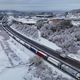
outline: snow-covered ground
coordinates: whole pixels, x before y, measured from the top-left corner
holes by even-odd
[[[31,24],[36,24],[36,20],[32,19],[27,19],[23,18],[20,18],[16,19],[16,20],[23,23],[29,23],[27,24],[33,23]]]
[[[3,32],[5,31],[1,30],[0,33],[0,80],[76,80],[74,79],[68,75],[64,73],[48,63],[42,59],[35,55],[30,51],[24,47],[19,43],[10,37],[8,36],[9,38],[6,39],[6,35],[8,34]]]
[[[13,16],[9,16],[8,20],[9,22],[13,20],[14,20],[24,23],[31,24],[29,23],[36,24],[36,21],[38,20],[32,19],[20,18],[14,18]]]
[[[9,62],[8,58],[5,53],[1,46],[1,39],[4,38],[0,36],[0,73],[6,68],[11,66],[11,64]]]
[[[71,23],[75,26],[79,26],[80,25],[80,21],[72,21]]]
[[[68,58],[69,57],[76,60],[80,62],[80,51],[79,54],[68,54]]]

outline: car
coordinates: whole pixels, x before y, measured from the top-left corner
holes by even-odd
[[[60,57],[65,58],[67,58],[67,55],[65,53],[62,53],[61,52]]]
[[[48,57],[48,61],[55,65],[59,67],[61,64],[61,62],[56,59],[52,58],[53,57]]]
[[[37,51],[37,55],[43,58],[46,57],[48,56],[43,52],[41,51]]]
[[[35,53],[37,53],[37,49],[33,47],[30,47],[30,50]]]
[[[65,71],[79,80],[80,80],[80,73],[76,70],[69,66],[64,64],[62,64],[61,67],[61,69]]]

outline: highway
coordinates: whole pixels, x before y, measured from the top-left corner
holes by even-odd
[[[20,34],[15,31],[8,26],[7,26],[4,28],[14,35],[25,42],[28,43],[39,50],[44,52],[45,53],[50,56],[52,56],[56,58],[61,61],[61,62],[66,64],[71,65],[71,67],[75,68],[76,69],[80,72],[80,62],[74,60],[69,58],[63,59],[65,58],[60,57],[59,53],[58,52],[53,50],[49,48],[39,44],[40,43],[36,43],[36,42],[31,40],[28,38],[27,38]]]

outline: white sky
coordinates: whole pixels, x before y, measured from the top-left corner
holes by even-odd
[[[0,9],[12,9],[16,10],[14,9],[19,10],[27,10],[25,11],[30,10],[63,10],[68,9],[66,10],[75,9],[79,9],[80,7],[80,0],[0,0]]]

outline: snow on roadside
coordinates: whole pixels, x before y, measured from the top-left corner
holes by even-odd
[[[2,50],[1,41],[4,39],[1,35],[0,37],[0,56],[1,54],[0,59],[0,73],[8,67],[10,67],[11,66],[7,57],[3,49]]]
[[[24,63],[26,63],[28,59],[34,56],[34,55],[31,51],[27,49],[19,43],[13,39],[11,38],[8,40],[7,41],[12,51],[14,51],[20,58]],[[16,48],[16,46],[17,46],[17,47]]]
[[[68,54],[68,58],[69,57],[76,60],[80,62],[80,54]]]
[[[63,50],[61,48],[56,45],[56,44],[51,42],[46,39],[41,37],[40,40],[40,42],[41,44],[46,46],[54,50]]]
[[[36,20],[32,19],[28,19],[22,18],[18,18],[14,20],[24,23],[29,23],[36,24]]]
[[[5,53],[7,56],[11,65],[14,66],[21,64],[23,64],[22,60],[18,57],[14,51],[12,50],[11,49],[6,40],[5,42],[4,39],[1,44],[3,49],[5,52]]]
[[[10,67],[11,66],[7,57],[5,54],[4,50],[2,48],[0,44],[0,56],[1,54],[0,59],[0,73],[8,67]]]

